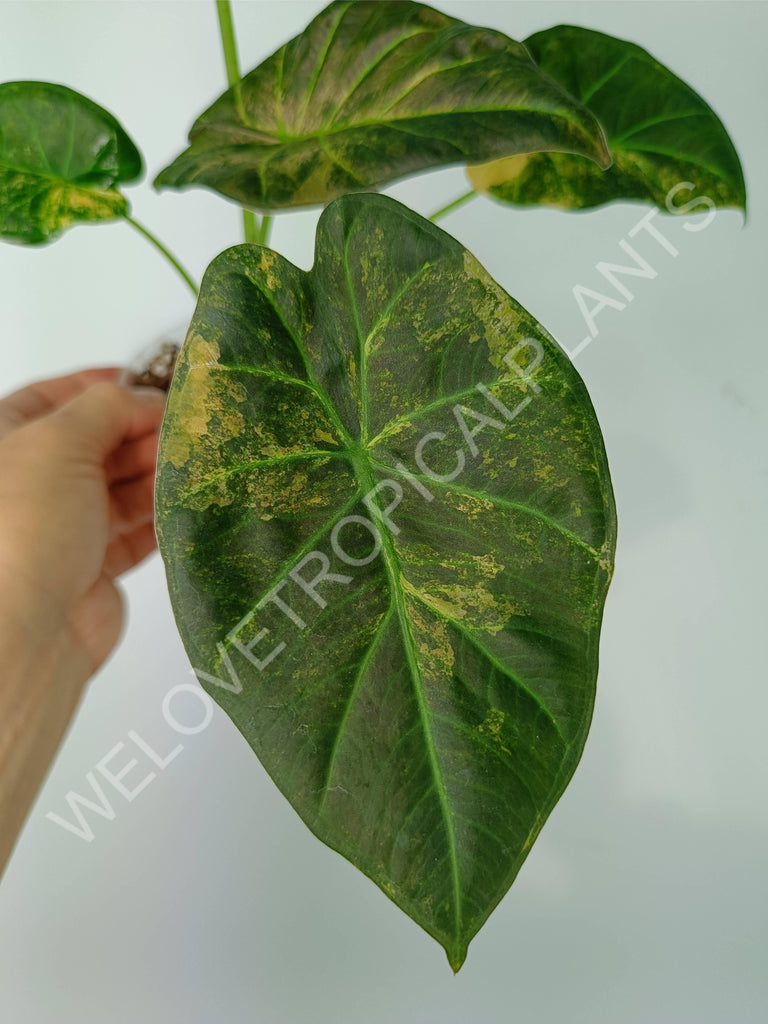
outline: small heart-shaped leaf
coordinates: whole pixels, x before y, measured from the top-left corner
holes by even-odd
[[[156,520],[176,620],[198,679],[230,716],[310,830],[366,873],[390,898],[443,945],[455,970],[462,964],[470,941],[509,887],[579,761],[592,714],[602,608],[614,561],[615,512],[602,438],[587,392],[567,357],[531,315],[506,294],[458,242],[393,199],[359,193],[334,200],[319,219],[314,269],[305,273],[265,247],[242,245],[226,251],[210,265],[170,391],[159,451]]]
[[[676,185],[687,182],[717,206],[746,208],[745,186],[739,158],[725,128],[710,106],[690,87],[638,45],[596,31],[570,26],[560,26],[532,35],[525,43],[539,67],[593,111],[604,128],[614,163],[605,171],[576,154],[537,153],[500,160],[468,169],[469,178],[475,188],[505,202],[517,204],[542,204],[573,209],[592,207],[615,200],[643,200],[668,210],[667,196]]]
[[[267,209],[323,203],[345,192],[367,189],[430,168],[540,150],[577,152],[604,165],[610,162],[601,129],[591,114],[534,65],[524,46],[498,32],[474,27],[418,3],[363,0],[331,3],[301,34],[286,44],[204,112],[192,128],[189,148],[156,177],[156,187],[205,186],[247,205]]]
[[[73,223],[114,219],[128,214],[128,203],[115,186],[136,180],[142,173],[142,158],[137,148],[113,116],[86,97],[62,85],[42,82],[23,81],[0,84],[0,236],[18,243],[39,244],[53,239]]]

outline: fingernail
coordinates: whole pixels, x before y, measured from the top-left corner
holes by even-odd
[[[163,407],[166,403],[167,397],[167,392],[157,387],[149,385],[143,385],[141,386],[132,386],[128,388],[129,392],[137,399],[141,402],[159,407]]]

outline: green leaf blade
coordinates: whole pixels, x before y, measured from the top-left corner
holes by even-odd
[[[136,180],[142,173],[142,158],[134,144],[113,116],[84,96],[64,86],[42,82],[10,82],[0,84],[0,235],[10,241],[26,244],[40,244],[52,240],[74,223],[116,219],[127,214],[129,205],[116,186]]]
[[[468,176],[474,187],[503,202],[522,205],[543,204],[568,209],[589,208],[620,199],[649,202],[667,211],[666,195],[678,183],[691,182],[699,194],[709,196],[716,206],[746,209],[745,185],[739,157],[721,121],[702,97],[640,46],[593,30],[563,25],[531,35],[525,42],[538,66],[593,111],[604,129],[613,158],[613,166],[601,171],[576,154],[539,153],[468,168]]]
[[[363,870],[390,898],[443,945],[455,970],[462,964],[469,942],[507,890],[578,762],[591,718],[602,607],[612,568],[616,516],[600,433],[586,391],[569,361],[532,317],[509,297],[457,242],[417,215],[385,197],[358,194],[334,201],[319,220],[315,267],[306,274],[264,248],[241,246],[222,254],[209,268],[169,397],[158,462],[157,527],[179,630],[202,683],[233,719],[276,783],[316,836]],[[525,338],[536,339],[544,352],[533,390],[503,358]],[[467,438],[454,411],[457,406],[500,421]],[[507,422],[486,393],[512,410],[531,394],[521,413]],[[261,669],[236,646],[239,639],[261,660],[276,652]],[[426,435],[432,435],[419,466],[413,453]],[[463,472],[450,477],[463,451]],[[480,423],[465,412],[469,432]],[[294,620],[269,595],[288,605]]]
[[[156,177],[156,187],[205,186],[249,206],[269,209],[325,203],[344,192],[373,188],[389,181],[433,167],[537,150],[573,151],[604,164],[609,161],[602,132],[593,117],[533,64],[524,46],[495,31],[475,28],[418,3],[364,2],[330,4],[305,30],[241,80],[240,97],[231,89],[198,118],[190,134],[190,147]]]

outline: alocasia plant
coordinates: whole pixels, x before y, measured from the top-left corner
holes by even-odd
[[[301,271],[264,245],[241,244],[212,260],[170,388],[157,465],[156,524],[178,626],[199,681],[229,714],[287,798],[315,834],[350,860],[444,946],[453,969],[461,967],[469,943],[510,885],[580,759],[592,714],[603,604],[613,567],[617,521],[602,438],[587,391],[567,356],[539,323],[489,277],[474,257],[435,224],[373,190],[407,174],[456,163],[466,164],[473,189],[441,214],[480,191],[507,203],[590,207],[616,199],[644,200],[670,210],[670,192],[682,181],[720,206],[746,207],[740,160],[722,124],[702,98],[638,46],[593,31],[563,26],[535,34],[523,44],[415,3],[333,2],[302,33],[240,79],[228,4],[218,3],[230,88],[193,125],[189,148],[156,177],[157,187],[207,186],[245,205],[246,238],[266,243],[270,210],[321,203],[313,270]],[[112,115],[63,86],[18,81],[0,87],[0,234],[18,243],[43,243],[77,221],[129,217],[119,186],[139,176],[142,158]],[[164,252],[194,288],[179,262],[141,225],[129,220]]]

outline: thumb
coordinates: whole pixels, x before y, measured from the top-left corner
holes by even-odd
[[[156,387],[125,388],[113,382],[100,382],[93,385],[50,414],[49,420],[68,450],[99,464],[123,442],[139,438],[156,430],[162,421],[166,398],[166,394]]]

